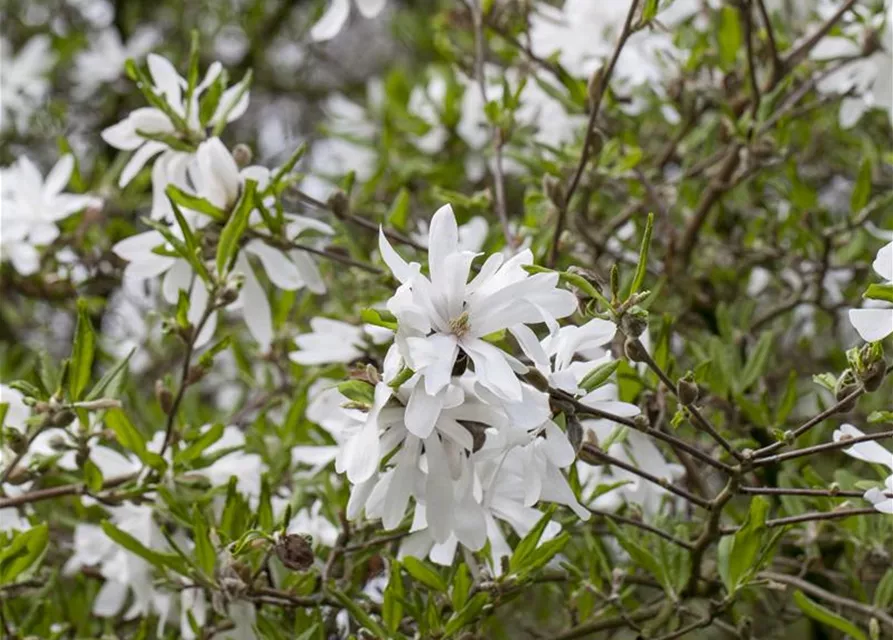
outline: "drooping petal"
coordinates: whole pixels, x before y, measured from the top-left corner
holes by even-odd
[[[332,0],[321,19],[315,23],[310,32],[311,39],[317,42],[329,40],[339,33],[346,22],[350,11],[350,0]]]
[[[70,154],[64,154],[57,162],[47,176],[44,185],[44,193],[54,195],[60,194],[68,183],[74,167],[74,157]]]
[[[430,436],[441,413],[446,393],[446,388],[435,394],[428,394],[422,384],[417,384],[412,391],[406,409],[405,417],[406,427],[409,432],[418,437],[424,439]]]
[[[867,308],[863,309],[850,309],[849,314],[850,322],[862,338],[868,342],[878,341],[884,339],[893,332],[893,308]]]
[[[289,290],[295,290],[303,286],[304,282],[298,269],[285,253],[265,243],[259,239],[252,239],[244,246],[243,250],[258,257],[270,281],[280,289]]]
[[[866,462],[883,465],[888,467],[893,471],[893,452],[889,451],[876,441],[857,442],[844,450],[847,455]],[[836,429],[833,434],[833,438],[834,442],[840,442],[848,439],[861,437],[865,435],[862,431],[850,424],[843,424],[840,428]]]
[[[129,117],[103,130],[100,135],[105,142],[116,149],[123,150],[133,150],[140,146],[144,141],[142,137],[138,135]]]
[[[318,267],[312,256],[308,252],[299,250],[292,250],[289,255],[299,272],[303,282],[310,291],[320,295],[326,293],[327,289],[325,282],[322,277]]]
[[[893,242],[890,242],[879,250],[872,265],[874,270],[885,280],[889,282],[893,282]]]
[[[395,251],[386,237],[382,229],[379,229],[379,250],[384,261],[394,276],[399,282],[404,283],[412,277],[413,271],[409,264]]]
[[[428,468],[428,473],[426,483],[426,512],[429,529],[434,540],[439,543],[444,543],[451,535],[453,528],[453,513],[454,509],[453,482],[449,469],[445,452],[439,436],[435,433],[425,440],[425,452]]]
[[[118,185],[123,188],[133,180],[133,179],[151,158],[168,148],[164,143],[155,141],[148,141],[140,147],[139,147],[127,163],[121,173],[119,178]]]
[[[234,271],[241,273],[246,277],[240,294],[242,305],[242,312],[249,331],[258,343],[259,349],[263,352],[269,350],[273,336],[272,313],[266,293],[257,278],[243,251],[237,259]]]

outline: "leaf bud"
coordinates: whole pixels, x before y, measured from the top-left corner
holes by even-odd
[[[327,205],[336,218],[343,219],[349,212],[349,200],[345,192],[339,189],[332,193],[327,200]]]
[[[864,387],[869,392],[876,391],[881,385],[886,375],[886,366],[884,360],[875,360],[868,365],[864,370],[860,372],[860,377]]]
[[[584,430],[582,425],[575,415],[566,415],[566,431],[567,437],[575,452],[579,453],[583,443],[583,436]]]
[[[645,362],[647,354],[642,345],[637,338],[628,337],[624,343],[624,352],[628,360],[632,362]]]
[[[844,403],[844,400],[860,388],[851,369],[847,369],[840,377],[837,381],[835,391],[835,397],[838,403],[841,403],[838,409],[838,413],[845,413],[850,411],[856,406],[857,398],[852,398]]]
[[[54,413],[50,421],[51,426],[60,427],[64,427],[70,424],[76,417],[75,413],[69,410],[61,410]]]
[[[155,395],[157,400],[165,415],[170,415],[173,407],[173,394],[165,385],[161,379],[156,379],[155,384]]]
[[[295,571],[303,571],[309,568],[313,563],[315,558],[310,541],[306,536],[294,534],[287,534],[280,538],[275,547],[275,553],[284,566]]]
[[[550,174],[544,174],[542,181],[542,187],[543,191],[551,202],[557,207],[563,207],[565,200],[565,193],[563,185],[559,178]]]
[[[688,406],[694,404],[697,400],[699,396],[699,389],[697,383],[694,382],[692,374],[690,373],[677,381],[677,386],[676,390],[679,400],[683,405]]]
[[[631,418],[633,423],[636,425],[636,428],[642,431],[648,431],[651,427],[650,421],[646,415],[639,413]]]
[[[620,324],[621,331],[629,337],[633,337],[637,338],[643,334],[647,329],[648,325],[648,312],[637,306],[633,306],[621,317]]]

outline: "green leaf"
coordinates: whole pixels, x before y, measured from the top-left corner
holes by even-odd
[[[93,494],[101,490],[103,486],[103,476],[102,472],[96,464],[88,458],[84,462],[83,466],[84,480],[86,486]]]
[[[368,383],[360,380],[349,380],[338,384],[338,389],[341,394],[350,400],[357,403],[370,406],[374,405],[374,387]]]
[[[797,392],[797,383],[798,377],[796,371],[791,370],[789,374],[784,393],[775,411],[775,416],[774,420],[776,424],[783,424],[794,408],[798,399]]]
[[[720,13],[719,28],[717,33],[720,62],[725,71],[733,68],[739,52],[742,48],[743,39],[738,11],[734,6],[724,5]]]
[[[670,589],[675,582],[667,573],[669,568],[662,565],[654,553],[650,550],[633,539],[629,536],[608,517],[605,521],[617,540],[633,561],[637,565],[652,574],[661,584]]]
[[[646,22],[651,20],[657,15],[659,0],[646,0],[642,10],[642,20]]]
[[[179,187],[173,184],[169,184],[166,189],[166,195],[174,205],[179,205],[189,210],[198,212],[207,215],[217,222],[223,222],[227,220],[228,216],[228,212],[214,205],[206,199],[188,193],[184,191]],[[187,233],[192,234],[190,227],[181,222],[181,229],[184,229],[184,235]]]
[[[199,458],[206,449],[218,441],[223,436],[224,426],[220,423],[215,423],[211,427],[178,453],[175,459],[178,463],[185,464]]]
[[[405,188],[401,188],[394,201],[387,216],[387,220],[390,225],[400,230],[405,230],[408,221],[410,200],[409,193]]]
[[[640,248],[639,256],[636,271],[627,296],[628,300],[633,294],[637,293],[644,282],[647,272],[648,257],[653,229],[654,217],[654,213],[649,213],[648,216],[645,230]]]
[[[198,565],[206,576],[213,577],[216,559],[216,554],[211,539],[207,521],[203,513],[199,510],[197,505],[194,505],[192,515],[194,540],[195,542],[195,557]]]
[[[451,589],[451,601],[453,610],[456,611],[462,609],[467,601],[472,585],[471,575],[467,566],[463,561],[459,566],[453,579]]]
[[[556,555],[562,551],[571,538],[568,532],[564,532],[552,539],[541,543],[527,557],[525,571],[530,572],[536,571],[546,566]]]
[[[120,409],[110,409],[104,416],[104,422],[107,428],[111,429],[120,445],[125,449],[133,453],[142,461],[147,462],[147,451],[146,440],[142,433],[133,425],[125,413]]]
[[[216,257],[217,273],[222,276],[228,272],[238,253],[239,242],[247,227],[249,215],[254,206],[254,198],[257,186],[257,182],[253,180],[245,180],[242,196],[235,210],[221,232]]]
[[[403,616],[403,602],[405,599],[405,592],[402,575],[399,569],[400,563],[394,560],[390,569],[390,576],[386,587],[383,594],[382,613],[382,620],[386,627],[392,634],[397,631]]]
[[[871,191],[872,166],[870,156],[866,154],[861,163],[855,184],[852,190],[850,207],[853,214],[860,212],[869,202]]]
[[[543,514],[534,527],[520,540],[511,557],[509,563],[510,572],[516,572],[530,564],[533,553],[539,543],[543,533],[551,520],[555,510],[555,506],[550,506]]]
[[[773,347],[774,335],[772,332],[764,332],[760,337],[751,354],[745,366],[739,379],[739,388],[742,392],[753,384],[765,373]]]
[[[49,537],[48,526],[44,523],[22,532],[16,533],[10,542],[0,552],[0,585],[8,584],[12,582],[20,575],[36,564],[43,554],[47,546]]]
[[[108,537],[122,547],[147,561],[156,568],[168,568],[179,574],[189,576],[188,565],[176,554],[158,552],[147,547],[130,534],[120,529],[109,521],[101,521],[101,528]]]
[[[96,344],[96,337],[88,311],[86,300],[78,299],[78,316],[68,378],[70,399],[73,401],[79,400],[90,379]]]
[[[720,572],[727,590],[732,593],[742,586],[748,578],[758,568],[756,560],[759,556],[763,541],[765,529],[765,520],[770,506],[766,496],[755,496],[751,502],[749,512],[745,522],[731,538],[731,542],[722,541],[725,546],[721,549],[720,564]]]
[[[406,557],[401,562],[402,568],[415,580],[438,592],[447,592],[447,584],[441,575],[429,565],[419,559],[412,557]]]
[[[867,636],[854,624],[821,605],[812,600],[801,591],[797,590],[793,595],[794,602],[809,617],[823,624],[841,631],[849,636],[854,640],[868,640]]]
[[[262,530],[267,531],[271,531],[274,525],[274,518],[271,501],[271,493],[268,478],[264,475],[261,481],[261,491],[257,511],[257,526]]]
[[[130,350],[130,352],[123,358],[114,364],[115,365],[105,373],[87,395],[84,401],[91,401],[100,398],[109,386],[117,387],[117,383],[125,370],[130,359],[136,351],[136,346]]]
[[[375,638],[387,638],[391,637],[382,626],[377,623],[374,619],[359,606],[357,602],[336,588],[329,586],[326,590],[340,603],[359,624],[373,633]]]
[[[397,321],[395,316],[386,310],[380,310],[368,308],[361,311],[361,319],[366,323],[393,330],[397,330]]]
[[[607,382],[620,365],[620,360],[613,360],[596,367],[586,374],[578,385],[588,393],[600,387]]]
[[[865,298],[881,300],[888,302],[893,302],[893,284],[881,284],[872,283],[868,287],[863,297]]]
[[[874,606],[880,609],[884,610],[888,609],[893,602],[893,567],[890,567],[884,575],[878,584],[874,596]]]
[[[271,184],[277,184],[287,175],[292,171],[301,157],[305,154],[307,147],[306,143],[302,143],[292,154],[286,162],[276,171],[271,180]]]
[[[473,622],[482,611],[489,601],[489,593],[479,592],[470,599],[461,610],[454,612],[448,620],[444,630],[444,635],[448,637],[453,635],[460,631],[467,625]]]

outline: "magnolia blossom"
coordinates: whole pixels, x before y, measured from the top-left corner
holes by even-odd
[[[292,448],[291,453],[292,462],[311,468],[302,475],[314,475],[331,463],[338,457],[340,449],[353,434],[361,428],[365,421],[365,413],[356,409],[350,409],[345,406],[349,401],[330,380],[321,379],[315,382],[307,392],[309,402],[305,414],[308,420],[324,429],[334,441],[334,445],[323,444],[315,445],[298,445]]]
[[[867,56],[863,55],[862,45],[857,42],[861,39],[862,24],[854,23],[845,26],[846,36],[828,36],[822,39],[809,55],[818,60],[835,60],[853,58],[821,78],[817,86],[822,92],[846,94],[841,101],[839,117],[841,127],[848,128],[854,126],[865,112],[873,108],[885,109],[893,123],[893,4],[888,0],[885,4],[884,14],[876,17],[873,26],[881,31],[880,42],[877,49]]]
[[[55,63],[56,57],[52,51],[50,38],[45,35],[36,35],[28,40],[18,53],[14,55],[6,38],[0,38],[0,58],[3,62],[0,68],[0,132],[10,128],[10,117],[19,128],[24,128],[33,111],[41,102],[50,88],[50,84],[46,76]]]
[[[27,427],[26,422],[31,415],[31,409],[25,404],[23,393],[4,384],[0,384],[0,402],[8,404],[1,426],[24,434]],[[0,532],[4,531],[25,530],[29,528],[28,519],[15,507],[0,509]],[[4,494],[11,497],[27,490],[31,483],[16,485],[6,483],[0,486]],[[0,467],[4,468],[14,460],[15,453],[3,445],[0,449]]]
[[[882,307],[855,309],[849,310],[849,320],[863,339],[870,342],[881,340],[893,333],[893,308],[887,304],[878,302]],[[893,241],[879,250],[872,266],[874,270],[885,282],[889,286],[893,286]]]
[[[163,110],[153,107],[143,107],[133,111],[123,120],[101,132],[103,139],[114,148],[135,152],[119,175],[119,187],[125,187],[153,157],[159,156],[154,164],[152,175],[153,194],[152,217],[157,220],[169,216],[170,210],[165,191],[168,183],[188,188],[187,172],[193,157],[191,153],[172,149],[166,142],[152,138],[156,136],[176,135],[178,126]],[[207,123],[199,122],[199,101],[201,94],[217,81],[223,69],[219,62],[213,63],[193,93],[191,103],[187,105],[185,91],[188,86],[186,79],[180,76],[168,60],[156,54],[147,56],[149,72],[154,85],[149,88],[162,98],[174,113],[184,120],[190,130],[201,133],[203,126],[220,126],[238,119],[247,110],[249,95],[246,84],[239,83],[223,91],[214,112]]]
[[[367,351],[369,343],[380,344],[390,339],[393,334],[390,330],[367,324],[361,327],[337,320],[321,317],[315,317],[310,320],[311,331],[295,337],[295,344],[300,349],[289,354],[291,360],[302,365],[314,365],[336,363],[350,363],[361,358]]]
[[[884,489],[872,488],[865,492],[864,498],[873,504],[879,512],[893,514],[893,452],[888,451],[876,441],[866,441],[854,444],[843,450],[847,455],[862,461],[887,467],[891,472],[884,482]],[[849,439],[861,437],[865,435],[862,431],[849,424],[843,424],[840,428],[835,430],[833,434],[833,442],[842,442]]]
[[[44,179],[36,164],[23,155],[10,167],[0,170],[0,238],[4,259],[9,259],[16,271],[26,276],[39,270],[39,253],[36,247],[48,245],[59,236],[57,222],[80,210],[90,206],[101,206],[101,200],[91,196],[62,192],[69,181],[74,168],[74,158],[70,155],[63,155]]]
[[[79,94],[85,97],[92,95],[102,84],[113,82],[119,78],[128,59],[142,59],[157,42],[160,35],[155,29],[149,28],[138,29],[124,45],[117,28],[109,27],[88,39],[89,47],[77,55],[73,72],[73,78]]]
[[[312,28],[310,32],[311,38],[315,41],[324,41],[332,39],[340,32],[347,21],[350,11],[351,0],[331,0],[324,14]],[[388,0],[353,0],[362,16],[368,19],[376,17],[386,6]]]
[[[483,338],[504,328],[516,334],[518,326],[543,322],[557,329],[556,319],[570,315],[576,310],[576,299],[570,291],[557,288],[558,273],[528,274],[523,267],[532,262],[532,252],[526,250],[507,260],[500,254],[491,255],[470,282],[468,277],[475,254],[458,248],[458,229],[451,207],[447,204],[434,214],[429,231],[429,277],[422,275],[419,263],[407,263],[400,257],[381,232],[379,246],[383,258],[401,285],[386,306],[398,319],[396,344],[407,365],[422,378],[423,383],[415,386],[407,406],[407,426],[414,435],[424,439],[430,434],[443,407],[453,370],[460,353],[473,363],[479,383],[496,395],[509,402],[521,401],[523,393],[516,371],[525,372],[525,367],[512,357]]]

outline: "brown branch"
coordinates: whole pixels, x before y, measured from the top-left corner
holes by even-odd
[[[759,458],[753,461],[754,466],[760,465],[777,463],[789,459],[820,453],[827,451],[842,449],[861,442],[875,441],[887,438],[893,438],[893,430],[886,431],[845,439],[835,442],[831,442],[795,450],[788,452],[771,456]]]
[[[595,123],[599,113],[601,103],[605,94],[615,67],[625,44],[633,32],[633,19],[638,8],[639,0],[632,0],[624,24],[613,53],[607,65],[596,81],[596,85],[593,92],[590,107],[590,112],[581,156],[572,178],[566,190],[559,211],[546,265],[554,268],[557,259],[560,237],[565,227],[569,204],[579,184],[586,166],[590,158],[590,154],[596,134]]]
[[[35,490],[12,497],[0,498],[0,509],[15,507],[64,496],[83,495],[89,495],[89,490],[83,482]],[[133,473],[109,479],[103,483],[102,488],[106,489],[113,488],[132,480],[136,479],[138,474]]]

